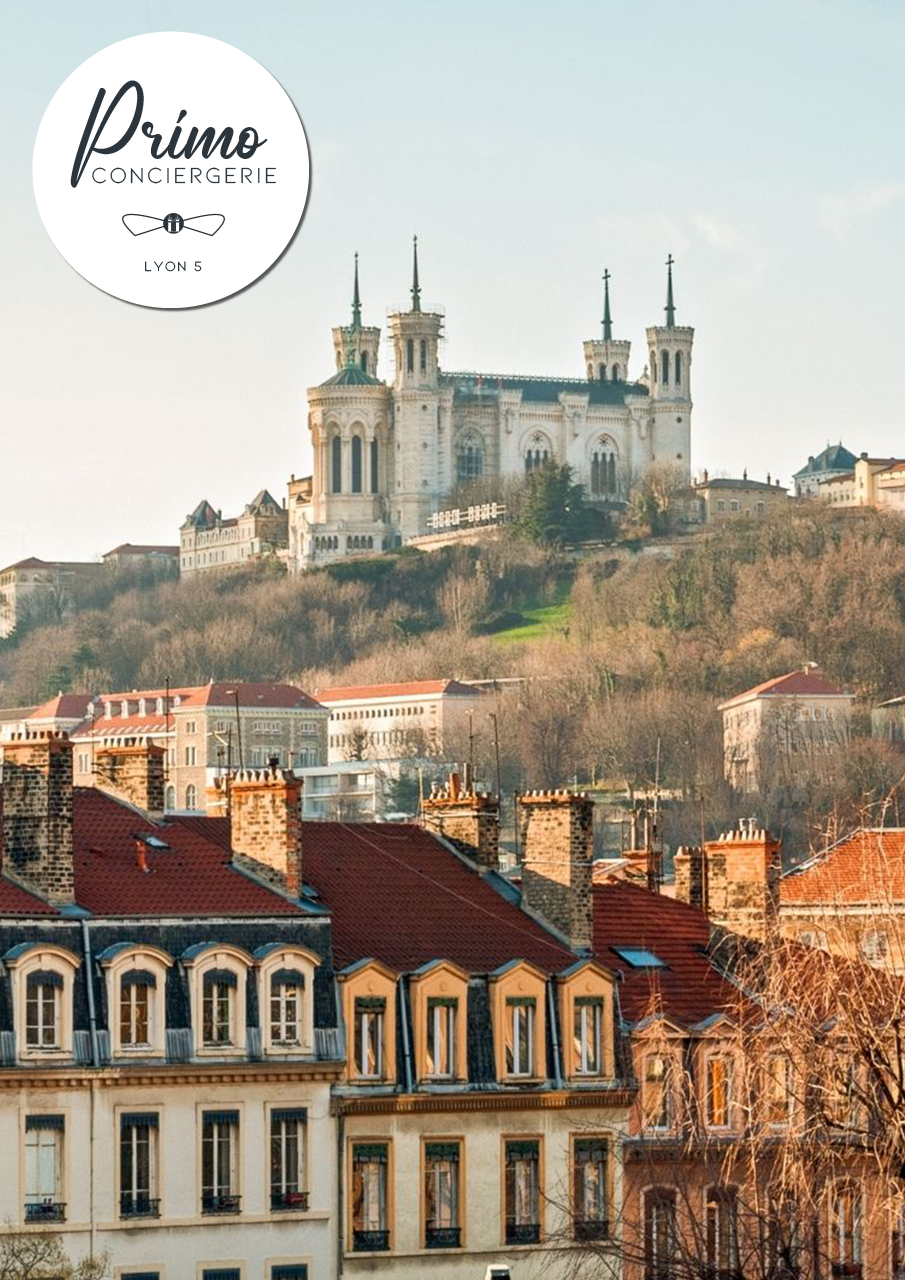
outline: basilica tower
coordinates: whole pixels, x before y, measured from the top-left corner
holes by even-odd
[[[631,343],[627,340],[613,339],[613,328],[610,307],[609,282],[611,277],[609,271],[605,270],[603,278],[604,284],[604,310],[601,325],[601,338],[584,341],[583,347],[588,380],[620,382],[628,381],[628,368]]]
[[[387,498],[392,520],[403,541],[425,531],[428,517],[436,508],[441,496],[438,435],[440,398],[438,354],[443,318],[439,313],[422,311],[418,263],[417,236],[414,240],[412,299],[410,310],[390,313],[389,324],[394,347],[395,375],[393,390],[394,426],[393,488]]]
[[[675,262],[670,254],[667,261],[668,275],[664,325],[652,326],[647,329],[649,360],[651,463],[677,469],[687,477],[690,473],[690,422],[692,406],[690,378],[694,330],[691,326],[676,326],[672,268]]]
[[[376,377],[380,332],[379,327],[363,326],[361,322],[361,305],[359,283],[358,252],[354,256],[354,280],[351,325],[333,327],[332,331],[337,371],[340,371],[348,365],[353,364],[362,369],[365,373]]]

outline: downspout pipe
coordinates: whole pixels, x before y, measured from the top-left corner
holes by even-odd
[[[101,1068],[99,1049],[94,984],[93,964],[88,922],[84,917],[80,922],[82,938],[82,946],[84,959],[87,995],[92,1063],[94,1068]]]
[[[399,988],[400,998],[399,998],[404,1057],[406,1088],[407,1093],[413,1093],[413,1077],[409,1033],[406,1009],[407,977],[404,975],[400,977]]]
[[[563,1083],[560,1059],[560,1050],[553,987],[553,979],[547,981],[548,1016],[550,1023],[553,1048],[554,1081],[556,1088],[560,1090],[564,1087]]]

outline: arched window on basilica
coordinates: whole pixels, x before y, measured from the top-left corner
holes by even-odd
[[[351,489],[353,494],[361,494],[363,485],[363,444],[360,436],[354,435],[351,442]]]
[[[457,446],[457,478],[459,482],[467,482],[475,480],[481,477],[484,471],[484,459],[483,440],[476,432],[469,432],[461,438]]]
[[[334,493],[340,493],[342,489],[342,445],[341,438],[336,434],[331,441],[331,491]]]
[[[379,446],[376,438],[371,441],[370,448],[370,489],[372,494],[379,493]]]
[[[591,457],[590,474],[590,492],[593,497],[615,496],[618,492],[617,465],[617,457],[614,442],[603,435],[595,443]]]
[[[363,372],[368,373],[368,355],[366,351],[362,351],[360,357],[360,365]]]
[[[529,439],[525,454],[525,472],[529,473],[544,466],[551,459],[552,451],[549,440],[540,432],[535,432]]]
[[[662,351],[662,382],[664,386],[669,385],[669,369],[670,359],[668,351]]]
[[[681,386],[682,382],[682,354],[680,350],[675,353],[675,375],[674,382],[677,387]]]

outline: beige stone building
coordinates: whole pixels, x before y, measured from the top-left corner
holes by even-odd
[[[288,516],[285,504],[279,504],[266,489],[260,491],[245,508],[240,516],[223,519],[221,511],[214,509],[206,499],[199,503],[180,528],[179,569],[181,577],[190,577],[201,573],[239,567],[264,557],[278,554],[287,547]]]
[[[905,461],[893,458],[871,458],[865,452],[856,460],[852,470],[820,481],[817,488],[818,497],[834,507],[845,508],[872,507],[905,515]]]
[[[74,749],[74,775],[77,786],[98,785],[103,750],[137,744],[152,744],[165,750],[165,807],[167,812],[205,812],[207,792],[216,777],[245,767],[262,768],[275,760],[279,766],[294,769],[326,763],[328,711],[303,691],[291,685],[221,681],[198,686],[101,694],[90,700],[87,711],[74,726],[68,714],[73,705],[54,708],[56,700],[33,713],[43,727],[69,731]]]
[[[741,479],[711,477],[705,469],[701,479],[676,496],[675,505],[680,506],[680,516],[687,523],[713,524],[741,516],[762,518],[775,509],[785,507],[789,500],[788,491],[768,475],[766,482],[748,479],[746,472]]]
[[[132,544],[127,542],[116,547],[103,555],[103,562],[115,571],[150,572],[159,577],[178,577],[180,547],[171,545]]]
[[[81,591],[97,582],[106,571],[103,563],[79,562],[45,561],[36,557],[30,557],[0,570],[0,638],[11,635],[17,628],[60,620],[72,615]]]
[[[318,703],[330,710],[328,763],[357,759],[381,761],[439,756],[451,737],[467,730],[469,715],[479,714],[481,699],[487,697],[480,689],[456,680],[447,679],[382,685],[333,687],[317,690]]]
[[[719,707],[723,720],[724,774],[736,789],[745,792],[758,791],[763,783],[775,781],[774,770],[781,769],[786,777],[793,779],[797,768],[812,768],[827,749],[843,744],[848,740],[854,695],[838,688],[810,667],[771,679],[723,702]]]

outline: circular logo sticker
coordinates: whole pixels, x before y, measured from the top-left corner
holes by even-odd
[[[130,302],[157,308],[189,308],[228,297],[260,277],[279,257],[292,238],[304,212],[309,186],[309,157],[305,133],[295,107],[281,86],[258,62],[228,44],[200,35],[168,32],[137,36],[110,46],[84,62],[61,86],[45,112],[36,140],[33,173],[37,205],[48,234],[66,261],[88,281],[110,294]]]

